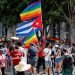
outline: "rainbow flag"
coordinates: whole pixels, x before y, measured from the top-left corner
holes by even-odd
[[[30,43],[37,43],[38,41],[35,31],[33,30],[32,34],[26,38],[26,39],[24,43],[26,45],[30,45]]]
[[[20,13],[20,16],[22,21],[28,20],[39,16],[42,14],[41,7],[41,1],[37,1],[39,2],[36,2],[30,5]]]

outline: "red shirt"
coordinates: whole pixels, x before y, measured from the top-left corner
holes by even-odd
[[[38,52],[38,57],[43,57],[44,55],[43,48],[39,50],[41,51]]]
[[[19,50],[18,52],[12,51],[10,54],[12,58],[15,58],[17,59],[12,59],[13,65],[18,65],[21,60],[22,54]],[[18,58],[15,57],[20,57]]]

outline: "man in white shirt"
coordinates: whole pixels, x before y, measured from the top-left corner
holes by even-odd
[[[51,49],[52,45],[49,43],[47,43],[45,49],[44,48],[45,60],[45,72],[46,72],[49,74],[47,75],[51,75],[51,66],[52,68],[51,56],[50,57],[51,53]]]

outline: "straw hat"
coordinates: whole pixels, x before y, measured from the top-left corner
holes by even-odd
[[[19,64],[15,66],[15,70],[20,72],[25,71],[29,69],[30,69],[31,65],[30,64],[26,64],[26,63],[22,61],[20,62],[19,63]]]

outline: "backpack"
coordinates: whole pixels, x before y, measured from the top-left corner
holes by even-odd
[[[63,61],[63,69],[67,69],[66,68],[72,69],[73,68],[72,64],[73,66],[72,57],[69,55],[65,55]]]

